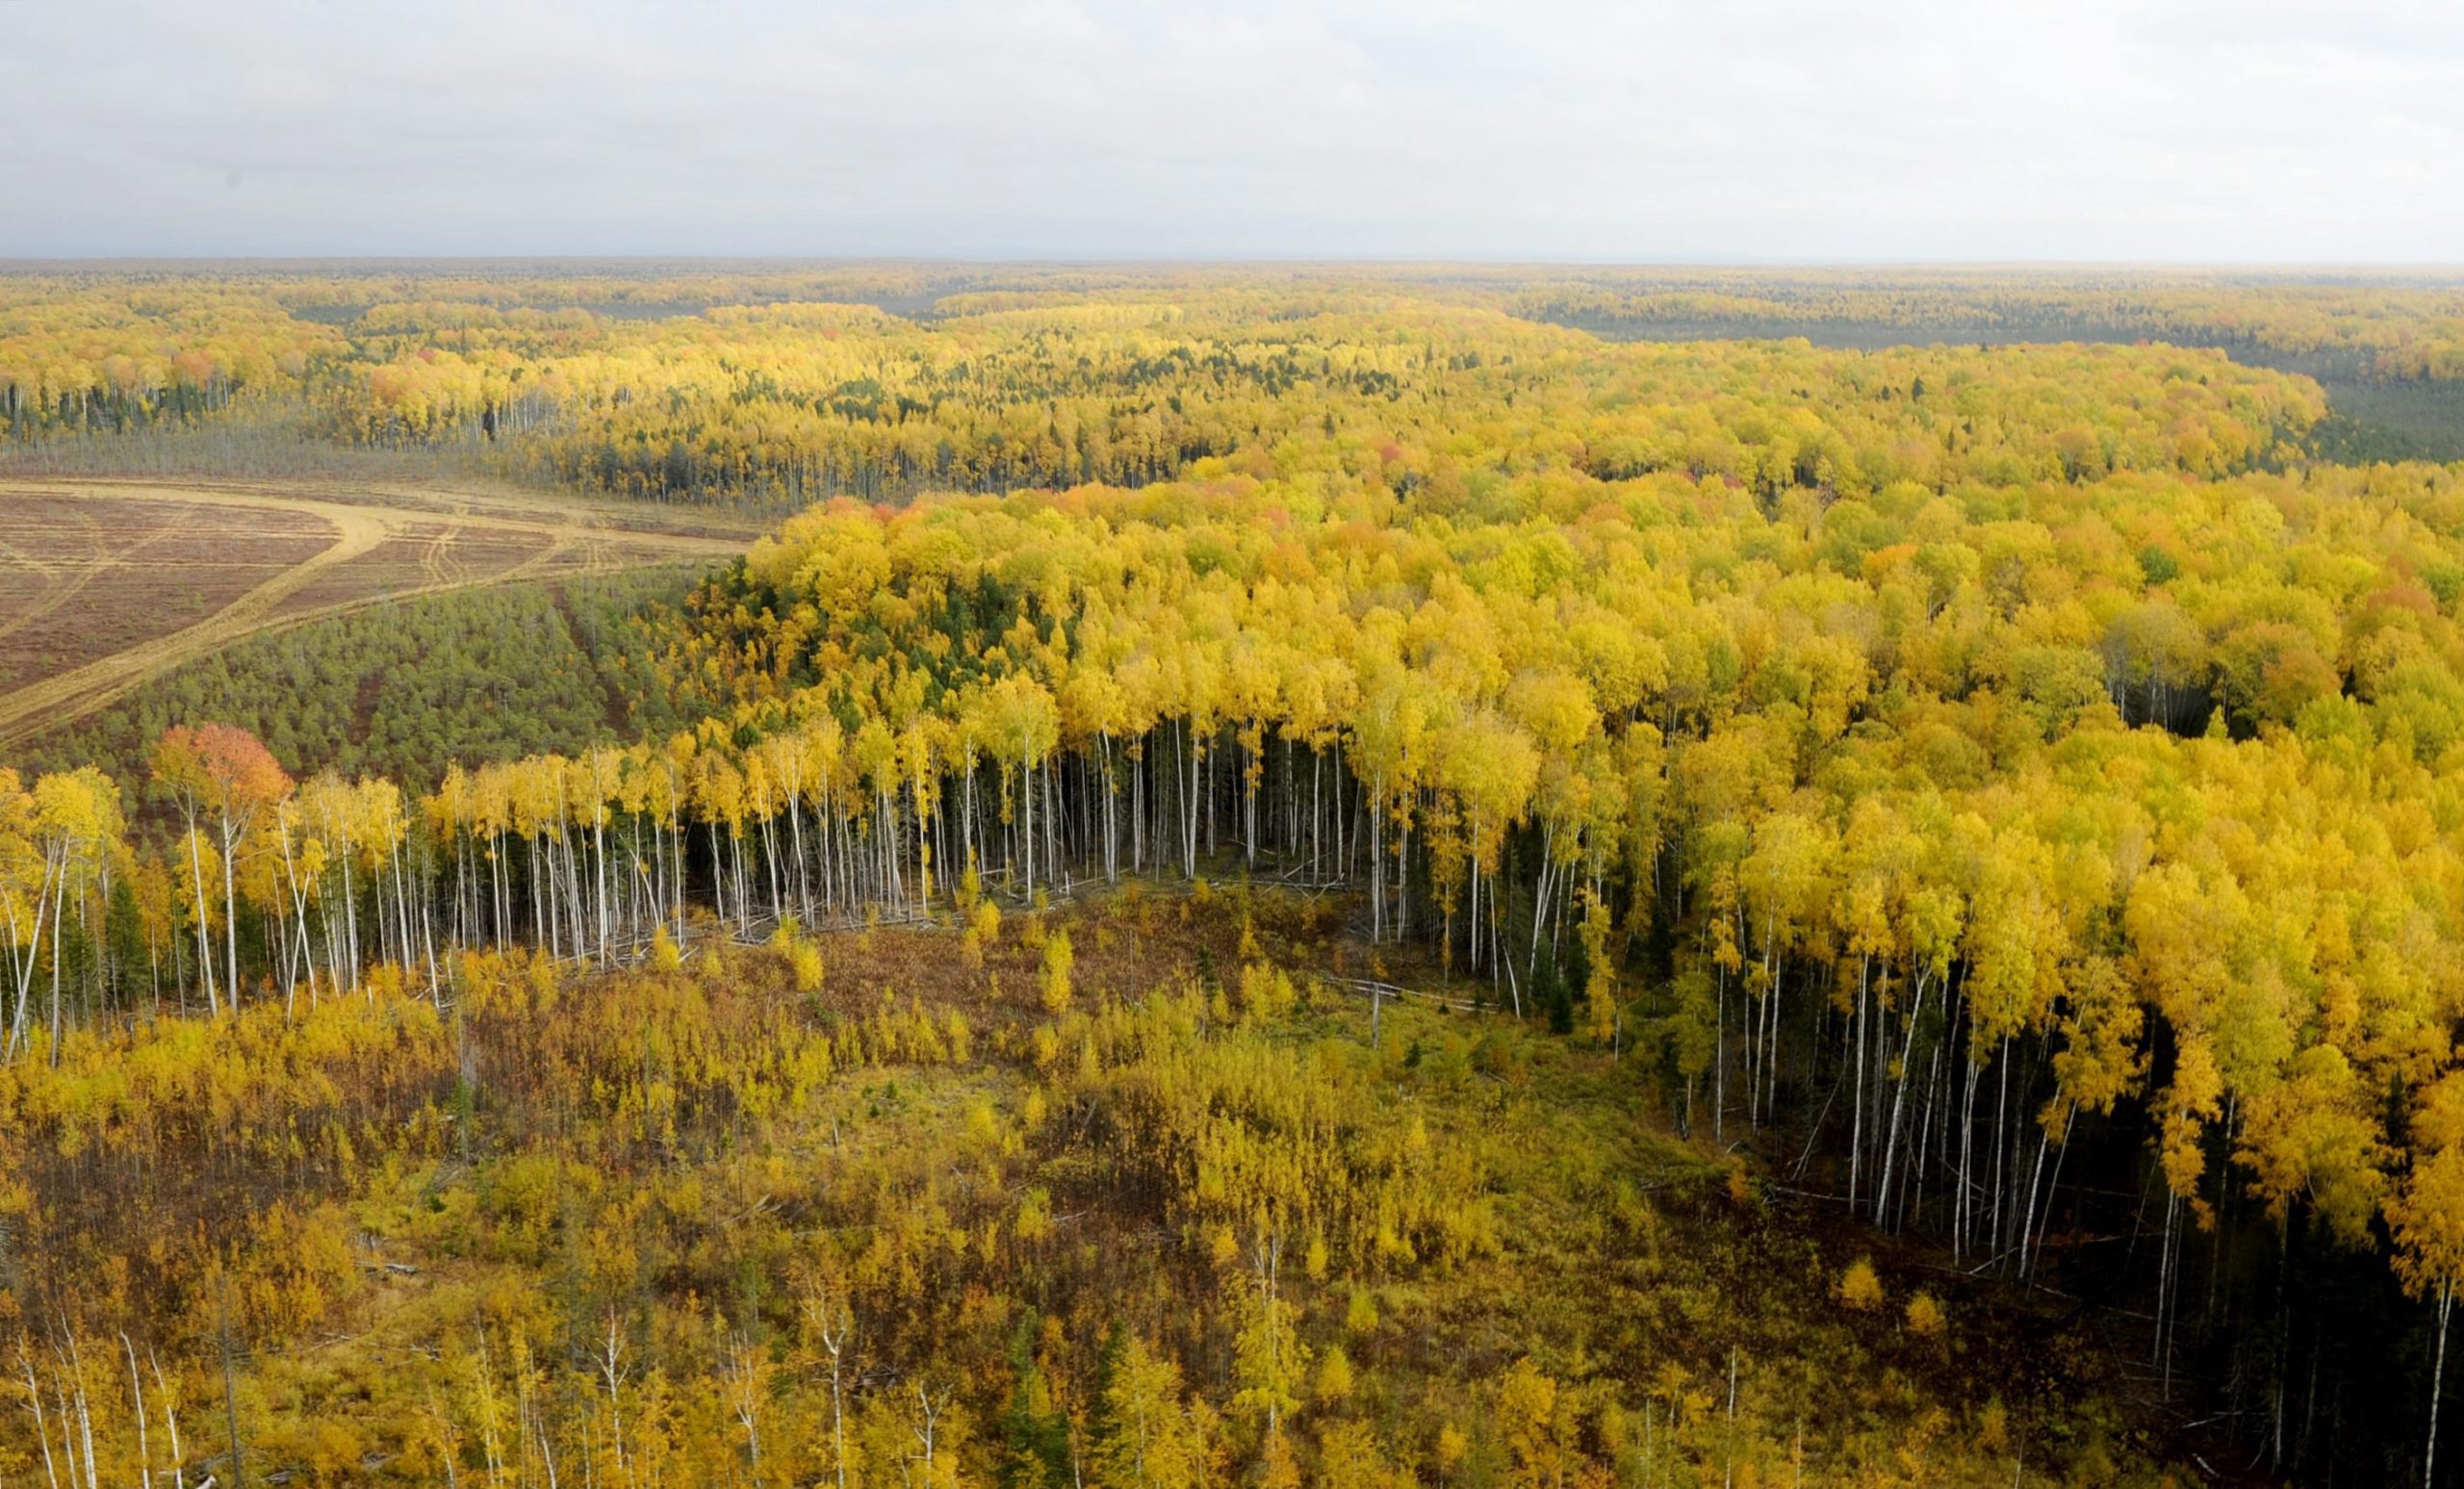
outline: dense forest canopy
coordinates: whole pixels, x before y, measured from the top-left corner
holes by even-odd
[[[1721,271],[1599,274],[1575,282],[1532,286],[1511,301],[1516,311],[1542,319],[1620,323],[1809,324],[1943,330],[1994,339],[2036,332],[2121,333],[2150,341],[2207,346],[2242,346],[2292,353],[2333,351],[2358,354],[2379,377],[2446,379],[2464,377],[2464,278],[2386,270],[2306,276],[2281,272],[2052,271],[1984,275],[1953,270],[1904,270],[1886,272]]]
[[[2304,282],[2248,276],[1923,276],[1888,282],[1442,270],[992,270],[962,266],[609,273],[580,268],[551,277],[435,271],[187,276],[17,275],[0,318],[0,422],[19,443],[222,416],[236,398],[307,405],[323,436],[346,445],[457,449],[497,470],[633,495],[748,501],[783,510],[831,494],[882,495],[1161,479],[1194,457],[1291,443],[1312,419],[1376,424],[1408,445],[1437,439],[1476,409],[1547,428],[1565,381],[1586,384],[1595,418],[1606,385],[1626,381],[1634,399],[1668,382],[1705,393],[1695,372],[1536,322],[1721,324],[1733,336],[1818,322],[2069,334],[2348,353],[2381,382],[2432,382],[2463,375],[2464,322],[2455,285]],[[1722,392],[1794,405],[1826,378],[1784,361],[1748,363]]]
[[[0,782],[0,1195],[37,1458],[130,1477],[160,1455],[130,1385],[329,1479],[707,1482],[1553,1483],[2153,1481],[2163,1459],[2230,1450],[2248,1475],[2428,1476],[2464,1228],[2464,466],[2318,460],[2319,384],[2167,338],[2368,352],[2382,378],[2453,378],[2454,287],[2242,276],[1660,276],[1597,271],[667,267],[32,277],[0,314],[0,411],[29,470],[282,406],[334,444],[413,451],[560,489],[779,509],[776,531],[672,603],[647,582],[590,603],[583,686],[526,685],[557,750],[474,717],[470,743],[368,724],[435,714],[471,666],[540,669],[568,643],[536,593],[285,640],[167,680]],[[1885,324],[2110,319],[2148,341],[1834,348],[1799,340],[1612,344],[1551,321],[1763,313]],[[1944,1321],[2061,1297],[2139,1372],[2089,1404],[1958,1366],[1997,1347]],[[297,719],[244,710],[243,683],[335,670],[401,687],[393,714],[309,688]],[[394,1382],[284,1355],[349,1316],[407,1354]],[[1788,1269],[1784,1309],[1709,1304],[1738,1258]],[[1831,1232],[1776,1225],[1772,1205],[1818,1211]],[[1586,1275],[1624,1312],[1582,1322]]]

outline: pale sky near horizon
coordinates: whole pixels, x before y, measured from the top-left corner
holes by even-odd
[[[0,255],[725,254],[1000,257],[1366,257],[1719,262],[2032,261],[2405,263],[2464,261],[2464,4],[2408,0],[2076,0],[2061,4],[1747,0],[1684,5],[1421,0],[1033,0],[1013,6],[970,0],[720,0],[671,6],[583,0],[272,0],[211,7],[154,0],[0,0],[0,92],[16,126],[0,162]]]

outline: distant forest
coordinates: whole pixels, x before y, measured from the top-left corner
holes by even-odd
[[[405,265],[294,273],[166,268],[136,277],[20,272],[0,314],[0,426],[19,469],[75,469],[92,433],[185,428],[191,465],[302,458],[302,437],[341,450],[446,452],[477,470],[629,497],[734,502],[783,514],[817,499],[1163,479],[1194,459],[1293,438],[1309,416],[1294,390],[1361,405],[1470,397],[1474,367],[1356,361],[1402,325],[1321,345],[1304,321],[1487,313],[1659,340],[1806,337],[1823,347],[2139,341],[2224,349],[2242,363],[2309,375],[2327,389],[2333,412],[2312,429],[2306,454],[2342,461],[2463,457],[2464,283],[2382,277],[2323,280],[2250,274],[1821,275],[1406,270],[1028,270],[960,266],[653,266],[623,273],[580,264],[509,269]]]

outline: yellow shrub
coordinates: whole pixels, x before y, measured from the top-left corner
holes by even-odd
[[[1378,1322],[1378,1314],[1373,1294],[1367,1288],[1355,1287],[1350,1291],[1347,1308],[1345,1324],[1347,1331],[1358,1336],[1366,1336],[1375,1332]]]
[[[1906,1307],[1906,1322],[1909,1332],[1920,1338],[1932,1339],[1940,1337],[1946,1331],[1947,1320],[1943,1306],[1929,1293],[1920,1291],[1911,1297]]]
[[[1976,1435],[1978,1445],[1988,1451],[1997,1453],[2006,1450],[2009,1445],[2009,1425],[2007,1410],[1998,1398],[1989,1401],[1979,1415]]]
[[[1296,994],[1289,976],[1280,970],[1261,963],[1251,963],[1244,966],[1240,979],[1242,1006],[1252,1015],[1261,1018],[1278,1017],[1289,1012],[1296,1002]]]
[[[1071,975],[1074,965],[1074,958],[1069,937],[1065,932],[1055,932],[1045,940],[1040,989],[1041,1003],[1047,1012],[1056,1014],[1065,1012],[1071,1000]]]
[[[1032,1244],[1040,1241],[1051,1232],[1052,1226],[1049,1193],[1040,1187],[1029,1190],[1021,1201],[1015,1224],[1015,1234],[1022,1243]]]
[[[1328,1347],[1322,1360],[1314,1394],[1322,1403],[1336,1403],[1348,1399],[1354,1392],[1354,1372],[1345,1351],[1339,1345]]]
[[[808,994],[819,991],[823,986],[824,963],[819,948],[808,941],[798,941],[789,948],[787,956],[797,990]]]

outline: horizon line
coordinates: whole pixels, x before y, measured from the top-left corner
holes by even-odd
[[[1307,253],[1241,255],[1020,253],[1016,254],[780,252],[549,251],[441,252],[0,254],[0,273],[84,269],[482,266],[573,264],[639,267],[680,264],[831,268],[925,266],[981,269],[1248,269],[1649,270],[1959,270],[1993,273],[2040,273],[2059,271],[2324,274],[2464,274],[2464,259],[2209,259],[2119,258],[1706,257],[1523,256]]]

